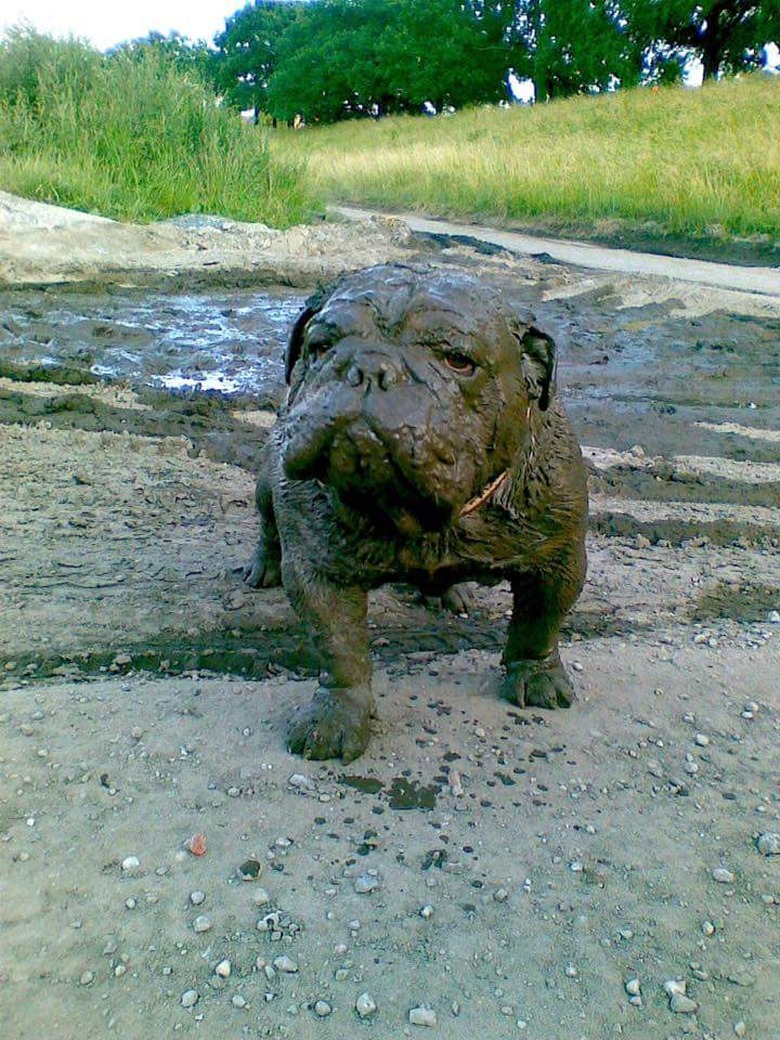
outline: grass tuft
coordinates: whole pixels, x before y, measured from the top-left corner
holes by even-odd
[[[6,191],[123,220],[150,221],[192,212],[209,213],[282,227],[305,220],[315,206],[305,177],[305,158],[271,156],[264,130],[242,124],[235,112],[220,107],[205,85],[195,76],[177,69],[160,53],[150,49],[138,54],[119,53],[105,57],[78,40],[59,41],[25,30],[12,30],[0,47],[0,184]]]

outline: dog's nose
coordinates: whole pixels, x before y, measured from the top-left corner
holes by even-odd
[[[393,366],[388,361],[380,361],[369,370],[353,362],[347,371],[346,380],[349,385],[355,388],[361,386],[364,382],[370,385],[374,385],[383,390],[388,390],[397,384],[398,375]]]

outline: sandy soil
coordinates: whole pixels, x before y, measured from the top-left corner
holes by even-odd
[[[780,823],[780,366],[777,300],[666,279],[583,271],[501,250],[419,243],[394,222],[279,234],[248,228],[130,229],[18,205],[4,196],[0,218],[0,360],[8,361],[0,382],[0,1011],[3,1037],[165,1036],[345,1038],[417,1035],[555,1040],[777,1037],[780,1033]],[[561,332],[561,387],[591,465],[592,520],[589,583],[568,624],[563,652],[581,698],[569,712],[520,711],[496,699],[493,689],[509,602],[506,589],[480,591],[471,618],[446,616],[405,588],[383,589],[372,598],[371,619],[381,717],[368,754],[349,767],[302,762],[284,751],[285,720],[312,692],[315,661],[281,591],[247,590],[238,577],[255,541],[252,460],[273,416],[248,397],[153,395],[146,386],[88,381],[90,341],[120,332],[122,297],[107,327],[99,303],[124,285],[219,295],[274,283],[306,287],[344,267],[420,252],[432,262],[476,269]],[[34,337],[69,362],[41,374],[24,351]],[[664,991],[669,982],[685,983],[687,1001]],[[205,836],[204,856],[186,848],[193,835]]]

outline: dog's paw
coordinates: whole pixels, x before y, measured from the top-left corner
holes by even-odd
[[[265,551],[259,546],[249,563],[242,571],[242,580],[252,588],[269,588],[281,586],[281,572],[280,561],[278,557]]]
[[[336,690],[319,687],[310,705],[298,711],[291,721],[287,742],[288,750],[309,759],[322,760],[340,757],[345,765],[359,757],[367,747],[370,738],[373,709],[373,700],[365,690]]]
[[[525,660],[511,663],[508,667],[502,686],[502,691],[505,698],[521,707],[536,707],[550,709],[570,707],[576,696],[573,686],[556,650],[551,654],[539,660]]]

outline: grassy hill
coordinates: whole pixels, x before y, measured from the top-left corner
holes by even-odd
[[[306,157],[313,191],[331,200],[532,226],[549,230],[585,232],[610,238],[636,229],[649,236],[705,237],[724,240],[742,237],[780,239],[780,79],[756,74],[691,90],[680,87],[633,90],[595,97],[579,97],[535,107],[473,109],[445,118],[402,117],[348,123],[279,134],[271,141],[274,154],[288,158]]]

